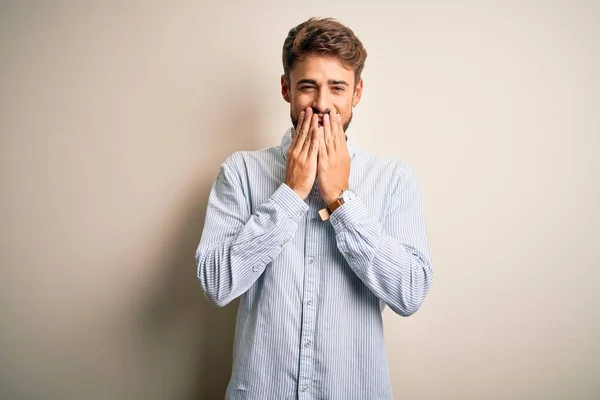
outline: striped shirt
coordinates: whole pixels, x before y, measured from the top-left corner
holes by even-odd
[[[406,162],[381,159],[356,149],[349,139],[348,146],[351,158],[350,189],[356,195],[334,211],[328,221],[321,220],[317,212],[325,206],[316,181],[309,196],[304,201],[284,183],[286,160],[294,129],[290,128],[283,137],[281,145],[263,150],[236,152],[223,163],[211,189],[203,232],[196,252],[197,274],[206,298],[215,305],[224,306],[240,296],[234,340],[232,375],[227,388],[226,399],[263,400],[301,399],[346,400],[393,399],[390,381],[381,313],[386,305],[401,316],[409,316],[420,307],[432,283],[433,273],[426,234],[421,189],[413,170]]]

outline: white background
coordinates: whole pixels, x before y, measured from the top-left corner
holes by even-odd
[[[196,280],[194,254],[203,226],[208,191],[222,161],[233,151],[277,145],[289,124],[289,107],[280,97],[281,47],[289,29],[312,16],[333,16],[351,27],[367,47],[364,95],[349,133],[360,147],[372,153],[406,160],[414,167],[422,184],[435,275],[433,288],[419,312],[407,319],[385,310],[386,335],[394,393],[397,399],[588,399],[600,397],[599,241],[600,237],[600,3],[593,1],[305,1],[291,2],[143,1],[1,2],[0,15],[0,397],[7,399],[221,399],[229,377],[236,303],[220,310],[207,303]]]

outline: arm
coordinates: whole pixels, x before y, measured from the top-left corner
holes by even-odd
[[[267,264],[280,254],[283,246],[295,233],[299,222],[309,208],[299,196],[283,182],[268,200],[261,205],[251,215],[249,202],[243,193],[241,181],[230,165],[226,162],[222,166],[210,192],[203,232],[195,256],[197,264],[197,275],[205,295],[210,302],[218,306],[224,306],[247,291],[263,272]]]
[[[403,316],[409,316],[419,309],[432,283],[433,275],[426,234],[421,189],[412,169],[404,163],[404,169],[391,196],[391,203],[381,222],[371,215],[360,198],[356,197],[335,210],[331,217],[331,222],[335,230],[338,249],[343,254],[349,265],[356,274],[375,295],[386,303],[396,313]]]
[[[255,212],[251,215],[249,201],[243,193],[240,175],[231,164],[235,157],[224,163],[211,189],[203,233],[196,252],[197,274],[207,299],[216,305],[223,306],[247,291],[251,287],[271,261],[280,254],[283,246],[295,233],[299,222],[310,208],[304,201],[313,186],[316,175],[319,138],[318,116],[308,109],[300,113],[296,134],[286,155],[286,168],[284,181],[268,200],[256,208]]]

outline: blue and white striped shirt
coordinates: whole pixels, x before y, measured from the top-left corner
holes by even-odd
[[[226,393],[226,399],[263,400],[301,399],[346,400],[373,400],[393,398],[390,382],[382,321],[382,312],[386,304],[399,315],[409,316],[420,307],[432,283],[433,273],[429,252],[420,186],[412,168],[405,162],[380,159],[358,150],[348,141],[351,159],[350,188],[357,196],[336,209],[327,222],[319,218],[318,211],[326,206],[316,183],[307,199],[302,200],[283,182],[287,155],[294,131],[291,127],[284,136],[281,145],[258,151],[236,152],[223,163],[210,192],[204,228],[196,254],[198,279],[208,300],[221,307],[240,296],[235,333],[232,374]]]

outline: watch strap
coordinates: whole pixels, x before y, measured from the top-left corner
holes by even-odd
[[[340,194],[340,197],[330,204],[325,208],[319,210],[319,215],[322,221],[324,221],[328,220],[331,214],[338,208],[345,203],[344,199],[342,197],[344,190],[342,190]]]
[[[327,209],[328,209],[330,214],[332,213],[338,208],[345,203],[344,199],[340,197],[330,204],[328,205]]]

